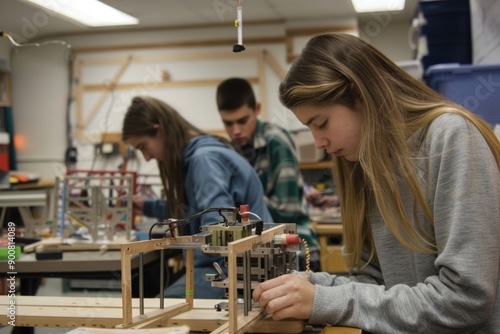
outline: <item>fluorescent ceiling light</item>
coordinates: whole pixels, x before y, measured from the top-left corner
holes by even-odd
[[[34,4],[52,12],[59,14],[88,26],[92,27],[107,26],[130,25],[138,24],[139,20],[108,5],[96,0],[23,0]]]
[[[404,9],[405,4],[405,0],[351,0],[355,10],[358,13],[374,12],[395,11],[399,11]]]

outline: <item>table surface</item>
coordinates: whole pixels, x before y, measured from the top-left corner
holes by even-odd
[[[333,236],[342,236],[343,231],[343,227],[341,223],[327,223],[315,222],[311,222],[311,224],[316,233],[319,237],[332,235]]]
[[[16,322],[35,326],[52,327],[61,327],[70,323],[72,327],[93,327],[88,329],[88,334],[117,333],[124,334],[117,330],[102,331],[103,328],[112,328],[122,323],[122,298],[76,297],[53,297],[31,296],[16,296],[16,303],[17,307]],[[227,321],[227,312],[218,312],[214,310],[214,305],[225,300],[203,299],[194,299],[194,306],[195,310],[182,313],[172,318],[184,321],[196,319],[200,321],[209,321],[215,324],[221,321]],[[322,329],[321,334],[360,334],[361,330],[356,328],[340,327],[333,326]],[[9,298],[0,298],[0,325],[6,325],[8,308]],[[159,298],[146,298],[144,301],[145,313],[159,309]],[[182,303],[185,299],[172,299],[168,298],[164,300],[166,307]],[[134,315],[139,315],[139,300],[135,297],[132,301]],[[161,329],[155,332],[153,328],[147,328],[151,333],[162,332]],[[261,321],[274,322],[269,316]],[[300,321],[287,319],[282,322],[293,321]],[[194,315],[200,318],[189,318]]]
[[[17,272],[17,276],[38,274],[41,276],[46,273],[50,273],[50,276],[57,276],[57,274],[71,274],[91,272],[108,272],[121,270],[121,252],[118,250],[109,250],[103,253],[96,251],[67,251],[63,252],[63,258],[58,260],[36,260],[35,253],[22,254],[18,260],[15,260],[15,272]],[[145,265],[159,259],[159,252],[146,252],[143,256],[143,264]],[[7,260],[0,260],[0,275],[9,272],[13,271],[8,269]],[[132,257],[132,269],[139,268],[139,255],[136,255]]]
[[[32,189],[20,190],[12,189],[4,190],[0,191],[0,207],[21,207],[42,206],[46,206],[49,196],[48,190],[45,188],[39,188],[37,189]]]
[[[46,188],[50,188],[55,186],[55,180],[53,179],[42,179],[35,182],[23,183],[19,183],[11,186],[13,190],[14,189],[18,190],[33,189]]]

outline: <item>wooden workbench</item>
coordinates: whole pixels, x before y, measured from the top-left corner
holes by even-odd
[[[15,296],[16,311],[15,326],[54,327],[67,328],[90,327],[94,330],[86,330],[87,334],[110,333],[99,329],[110,329],[122,324],[122,304],[120,298],[78,297]],[[226,311],[217,312],[213,307],[222,300],[196,299],[194,303],[194,309],[176,316],[160,324],[164,327],[172,327],[184,325],[188,325],[191,331],[209,331],[214,330],[228,320]],[[273,321],[269,316],[256,323],[252,329],[253,333],[302,333],[304,326],[303,321],[293,319],[278,321]],[[360,329],[341,327],[326,327],[321,333],[328,334],[362,334]],[[1,296],[0,301],[0,325],[7,326],[9,320],[7,316],[9,301],[8,296]],[[160,300],[148,298],[144,300],[145,313],[158,309]],[[165,299],[165,308],[183,301],[183,299]],[[134,315],[139,315],[139,299],[133,299],[132,303],[134,310]],[[146,329],[150,332],[154,329]]]
[[[19,208],[18,209],[25,227],[25,237],[35,237],[36,233],[36,223],[38,220],[34,218],[31,211],[31,207],[42,207],[45,211],[45,217],[39,219],[42,228],[49,216],[51,204],[51,193],[54,186],[54,180],[41,180],[36,182],[12,185],[10,189],[0,190],[0,225],[2,225],[4,221],[6,212],[6,208],[13,207]],[[15,222],[16,226],[20,222]]]
[[[335,273],[343,273],[348,271],[346,264],[341,252],[341,248],[340,244],[330,244],[329,240],[331,236],[336,237],[339,239],[342,237],[343,227],[339,216],[338,219],[334,219],[331,221],[316,221],[310,223],[318,236],[318,240],[320,245],[320,254],[321,270],[326,272]]]

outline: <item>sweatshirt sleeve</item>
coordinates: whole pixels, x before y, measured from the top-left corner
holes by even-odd
[[[238,166],[228,166],[229,162],[216,155],[203,153],[200,151],[196,156],[191,158],[187,174],[186,191],[189,203],[194,213],[210,208],[224,208],[235,207],[239,203],[235,203],[231,189],[231,175],[234,173],[238,174],[240,171],[233,171]],[[222,220],[217,211],[200,216],[199,221],[201,226],[216,222]],[[192,230],[192,233],[198,233],[200,230]]]
[[[166,201],[162,199],[145,199],[144,201],[143,210],[143,214],[149,217],[154,217],[163,220],[167,218],[167,214]]]
[[[434,231],[438,252],[432,265],[424,269],[435,272],[416,284],[395,284],[389,287],[343,278],[330,277],[324,274],[315,276],[316,289],[310,322],[357,327],[370,332],[379,333],[473,333],[499,311],[492,312],[496,304],[500,253],[500,175],[498,166],[486,142],[476,128],[459,116],[446,116],[444,120],[433,123],[426,137],[428,181],[425,193],[434,218]],[[406,271],[419,271],[418,263],[408,263],[407,267],[394,269],[393,274],[400,270],[403,277]],[[392,255],[378,253],[379,258]],[[485,332],[496,331],[488,326]]]

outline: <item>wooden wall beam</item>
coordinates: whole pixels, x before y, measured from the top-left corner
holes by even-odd
[[[292,28],[286,29],[286,36],[290,36],[290,37],[315,35],[325,33],[344,32],[357,30],[358,28],[357,24],[353,24],[349,25],[333,26],[312,27]]]
[[[156,55],[152,55],[134,56],[133,60],[134,63],[141,62],[176,61],[201,60],[223,59],[228,58],[234,59],[235,55],[231,52],[207,52],[205,53],[176,54]],[[124,62],[128,57],[120,57],[98,58],[81,59],[81,61],[85,66],[90,65],[106,65],[120,63]],[[251,58],[259,56],[264,51],[260,50],[248,50],[239,54],[238,53],[238,58]]]
[[[109,91],[110,89],[117,90],[131,90],[139,88],[152,88],[175,87],[190,87],[211,86],[215,86],[225,79],[199,79],[197,80],[185,80],[167,81],[146,83],[142,82],[116,84],[111,87],[111,86],[105,84],[95,85],[87,85],[83,86],[83,91]],[[247,79],[251,83],[259,83],[259,78],[253,77]]]
[[[263,51],[264,55],[264,58],[266,61],[275,72],[282,81],[285,77],[287,72],[276,59],[273,55],[266,50]]]
[[[83,138],[84,125],[83,120],[83,89],[82,91],[83,83],[83,72],[82,74],[83,64],[81,60],[76,63],[76,84],[74,88],[73,96],[75,100],[76,126],[76,132],[75,134],[77,138]]]
[[[66,36],[71,36],[113,34],[151,32],[174,31],[182,30],[203,29],[232,27],[232,22],[222,22],[218,23],[196,24],[165,26],[141,27],[130,27],[113,29],[105,28],[97,30],[94,29],[85,31],[69,32],[61,34],[45,36],[45,39],[59,39]],[[271,25],[274,24],[284,24],[284,19],[269,19],[267,20],[246,20],[244,24],[247,26]]]
[[[111,81],[107,86],[108,89],[102,93],[98,100],[94,105],[94,106],[90,113],[83,124],[83,128],[86,128],[99,110],[107,97],[108,97],[110,93],[114,88],[126,69],[129,65],[132,60],[132,56],[129,56],[121,65],[119,69],[114,76]]]
[[[264,53],[261,53],[257,59],[258,65],[258,70],[260,82],[259,87],[259,94],[260,98],[259,98],[261,105],[261,110],[260,115],[263,120],[267,120],[267,95],[265,82],[265,62]]]
[[[88,47],[74,48],[72,52],[76,55],[79,54],[101,52],[130,51],[130,50],[147,49],[174,48],[197,47],[227,46],[229,50],[235,42],[235,39],[222,39],[218,40],[183,41],[169,42],[146,44],[134,44],[126,45],[106,46]],[[282,43],[286,40],[284,36],[276,36],[272,37],[267,37],[249,38],[245,39],[245,45],[250,44],[273,44]]]

